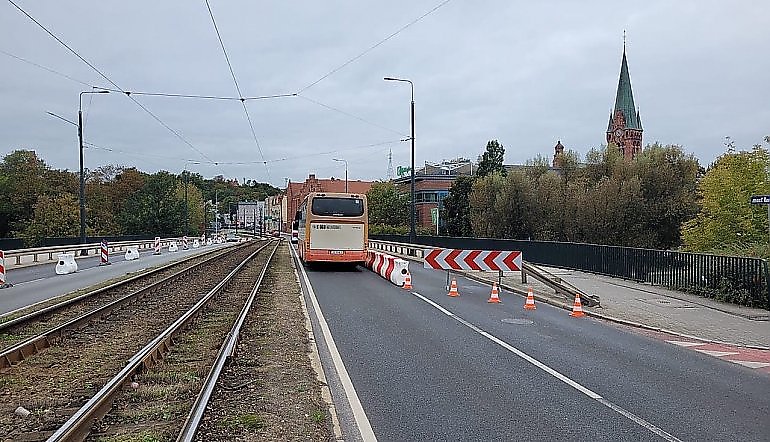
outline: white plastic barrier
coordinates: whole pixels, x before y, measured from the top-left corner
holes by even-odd
[[[368,268],[398,286],[403,286],[405,282],[406,276],[409,272],[408,266],[409,262],[405,260],[380,252],[368,250],[365,265]]]
[[[206,240],[206,244],[207,246],[211,246],[213,244],[213,240],[210,238]]]
[[[197,238],[193,240],[192,248],[198,248],[200,247],[200,243],[198,239]]]
[[[124,258],[128,261],[132,260],[139,259],[140,256],[138,246],[133,246],[127,248]]]
[[[172,241],[169,243],[168,250],[170,252],[177,252],[178,250],[178,246],[176,242],[177,241]]]
[[[60,275],[72,273],[76,272],[79,269],[75,260],[75,253],[66,253],[64,254],[60,254],[55,269],[56,274]]]

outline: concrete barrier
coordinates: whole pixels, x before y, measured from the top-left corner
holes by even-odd
[[[125,254],[124,259],[128,261],[132,260],[139,259],[140,255],[138,246],[131,246],[133,247],[128,247]]]
[[[60,275],[72,273],[76,272],[79,269],[75,260],[75,253],[65,253],[59,255],[59,259],[56,265],[55,270],[56,274]]]
[[[403,286],[405,282],[406,276],[409,272],[408,266],[409,262],[407,261],[378,251],[368,250],[365,262],[365,266],[369,269],[398,286]]]
[[[192,248],[198,248],[200,247],[200,243],[198,239],[197,238],[193,240]]]
[[[168,251],[171,252],[177,252],[179,249],[176,241],[171,241],[168,246]]]

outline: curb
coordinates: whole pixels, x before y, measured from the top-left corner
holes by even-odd
[[[696,340],[708,343],[746,348],[760,350],[770,350],[770,347],[757,345],[751,345],[720,341],[705,338],[678,332],[664,328],[656,327],[591,311],[584,307],[584,312],[588,316],[597,318],[620,324],[647,330],[664,333],[684,338]],[[541,302],[560,308],[567,310],[571,310],[572,306],[567,304],[561,303],[543,295],[542,292],[533,291],[535,299]],[[484,277],[474,275],[464,272],[458,272],[465,277],[491,286],[493,282]],[[520,289],[502,283],[500,287],[518,295],[526,297],[527,293]],[[402,254],[403,258],[420,263],[423,263],[421,259]]]

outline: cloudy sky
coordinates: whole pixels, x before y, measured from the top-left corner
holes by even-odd
[[[538,155],[552,155],[556,140],[584,156],[589,149],[601,145],[613,102],[626,30],[629,65],[636,105],[640,108],[645,141],[680,144],[706,165],[724,151],[725,135],[747,149],[770,133],[770,26],[770,3],[763,1],[656,0],[635,2],[403,0],[381,2],[344,0],[273,2],[208,0],[244,98],[293,93],[297,96],[245,101],[258,144],[239,100],[211,100],[132,95],[135,101],[120,93],[83,96],[86,143],[86,168],[115,163],[151,172],[163,169],[178,173],[186,167],[207,177],[220,174],[283,185],[285,177],[297,182],[309,175],[344,177],[344,166],[332,158],[347,159],[351,179],[384,179],[391,149],[394,167],[409,164],[409,142],[399,141],[409,135],[409,84],[382,81],[385,76],[408,78],[415,83],[417,164],[459,157],[476,158],[490,139],[498,139],[506,148],[506,163],[522,163]],[[239,97],[205,1],[12,0],[125,91]],[[78,94],[94,85],[117,89],[6,0],[0,6],[0,154],[21,148],[35,150],[51,167],[77,170],[77,129],[46,112],[77,120]]]

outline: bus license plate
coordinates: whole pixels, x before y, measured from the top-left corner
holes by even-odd
[[[331,253],[329,254],[338,255],[342,255],[344,252],[340,250],[333,250],[329,252]]]

